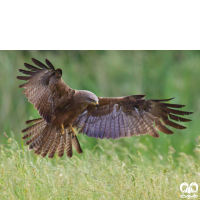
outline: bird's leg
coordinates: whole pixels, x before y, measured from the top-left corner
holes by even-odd
[[[71,126],[72,133],[71,137],[74,138],[76,135],[74,128]]]
[[[61,134],[64,135],[65,134],[65,130],[63,124],[61,126]]]

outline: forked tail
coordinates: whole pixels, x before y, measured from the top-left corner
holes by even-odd
[[[56,127],[50,124],[46,123],[46,121],[41,118],[38,119],[30,120],[26,121],[26,125],[27,124],[33,123],[33,125],[22,130],[22,133],[26,133],[22,138],[22,139],[26,139],[30,137],[32,137],[28,140],[27,140],[25,144],[30,146],[29,147],[29,151],[30,150],[34,149],[34,154],[40,155],[40,153],[42,157],[46,157],[47,153],[49,158],[53,158],[55,154],[56,150],[58,156],[61,157],[64,155],[65,148],[66,149],[66,153],[69,158],[71,158],[73,154],[72,148],[72,144],[74,146],[78,153],[82,153],[83,152],[81,148],[78,140],[76,136],[72,132],[65,129],[65,131],[63,135],[61,132],[61,127]]]

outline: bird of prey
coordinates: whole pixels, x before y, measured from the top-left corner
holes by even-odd
[[[48,158],[53,158],[56,151],[59,157],[63,157],[65,149],[68,157],[73,157],[72,144],[79,153],[83,153],[75,133],[74,127],[81,133],[85,134],[89,137],[99,138],[114,139],[148,134],[153,137],[158,138],[159,136],[157,130],[167,134],[173,134],[174,132],[168,129],[165,125],[173,127],[177,129],[185,129],[185,127],[170,120],[170,119],[182,122],[192,121],[176,115],[188,115],[193,113],[178,110],[175,108],[182,108],[184,105],[164,103],[174,98],[167,99],[153,100],[143,99],[146,95],[133,95],[129,96],[112,98],[106,97],[97,97],[93,92],[82,90],[75,90],[69,87],[62,79],[62,69],[55,69],[51,62],[46,59],[46,65],[33,58],[32,61],[38,67],[25,63],[24,65],[29,71],[21,69],[19,71],[29,76],[18,76],[17,79],[28,81],[18,87],[26,89],[22,92],[39,112],[41,118],[26,121],[26,125],[32,123],[32,125],[22,130],[22,133],[27,133],[21,138],[24,139],[31,137],[26,143],[30,150],[34,149],[34,153],[43,157],[48,154]]]

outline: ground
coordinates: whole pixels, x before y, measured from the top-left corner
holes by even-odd
[[[161,156],[150,158],[147,153],[142,153],[138,150],[136,155],[132,154],[120,147],[123,155],[121,160],[116,153],[109,148],[110,144],[108,144],[103,147],[98,145],[93,150],[84,150],[84,154],[79,155],[75,154],[70,160],[66,155],[61,159],[56,156],[51,160],[46,158],[37,157],[25,146],[20,147],[20,144],[10,137],[5,145],[1,145],[0,164],[0,199],[21,199],[87,199],[175,199],[181,199],[180,183],[185,182],[189,183],[194,182],[199,183],[200,175],[199,159],[193,157],[180,152],[178,159],[174,160],[173,155],[175,150],[170,146],[166,162],[164,162]],[[197,146],[195,150],[197,157],[200,156],[200,151]]]

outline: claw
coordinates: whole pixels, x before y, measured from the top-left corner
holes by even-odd
[[[76,135],[74,128],[71,126],[71,128],[73,135],[72,133],[72,137],[73,139]]]

